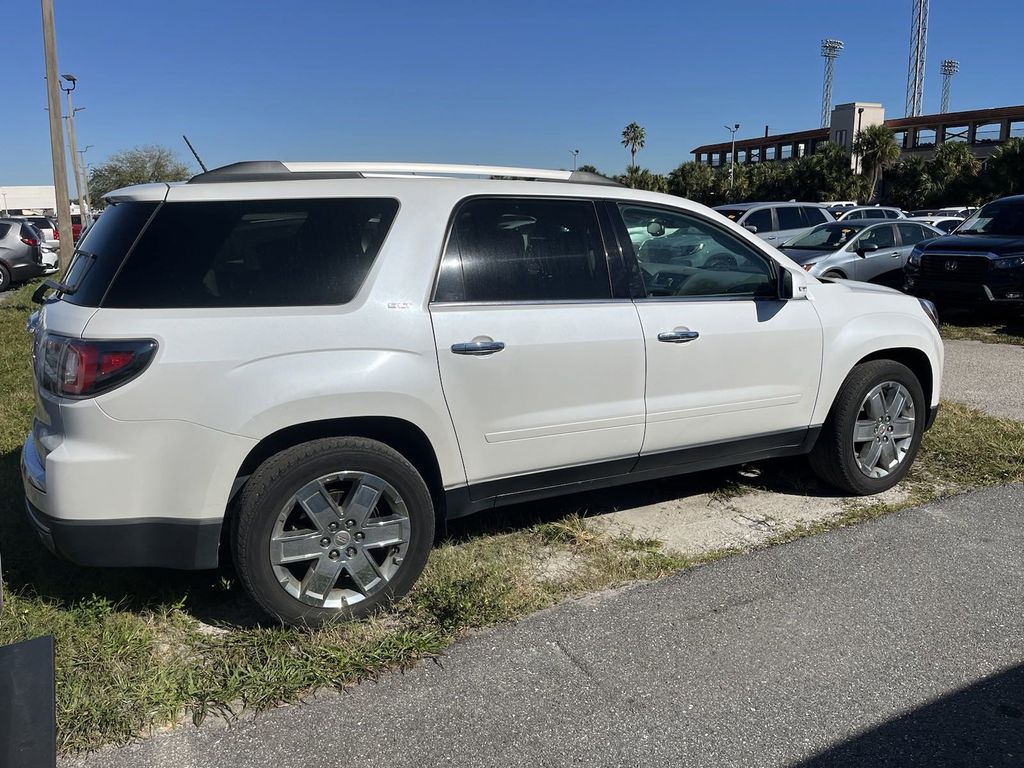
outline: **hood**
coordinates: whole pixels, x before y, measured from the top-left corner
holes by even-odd
[[[992,253],[997,255],[1014,254],[1024,252],[1024,237],[1016,236],[1001,236],[961,234],[951,234],[928,241],[925,245],[925,252],[945,252]]]
[[[812,250],[782,247],[779,249],[788,256],[793,261],[801,265],[813,262],[832,255],[836,251],[830,250]]]

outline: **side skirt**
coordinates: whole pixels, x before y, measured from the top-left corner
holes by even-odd
[[[447,519],[454,519],[497,507],[575,493],[774,458],[805,454],[812,449],[821,431],[821,425],[808,428],[694,446],[683,449],[523,475],[464,486],[445,491]]]

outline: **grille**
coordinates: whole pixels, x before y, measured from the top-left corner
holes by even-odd
[[[986,274],[990,260],[984,256],[972,256],[937,254],[924,254],[921,261],[921,276],[938,280],[961,281],[965,279],[979,278]],[[948,269],[950,265],[955,265],[953,269]]]

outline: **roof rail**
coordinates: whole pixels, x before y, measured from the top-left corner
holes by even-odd
[[[188,183],[364,178],[370,177],[451,176],[478,176],[570,182],[622,186],[616,182],[601,175],[589,172],[462,164],[401,163],[393,162],[309,162],[245,161],[219,167],[192,177]]]

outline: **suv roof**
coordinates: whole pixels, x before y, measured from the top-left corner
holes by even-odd
[[[721,210],[725,209],[736,210],[747,210],[758,207],[769,206],[798,206],[815,207],[824,209],[828,208],[823,204],[819,203],[792,201],[764,201],[762,202],[750,202],[731,204],[725,204],[714,207],[714,210]]]
[[[391,162],[293,162],[271,161],[243,161],[216,168],[192,177],[187,184],[223,182],[237,182],[385,177],[442,177],[465,176],[507,177],[526,179],[623,186],[609,178],[591,172],[464,164],[403,163]]]

